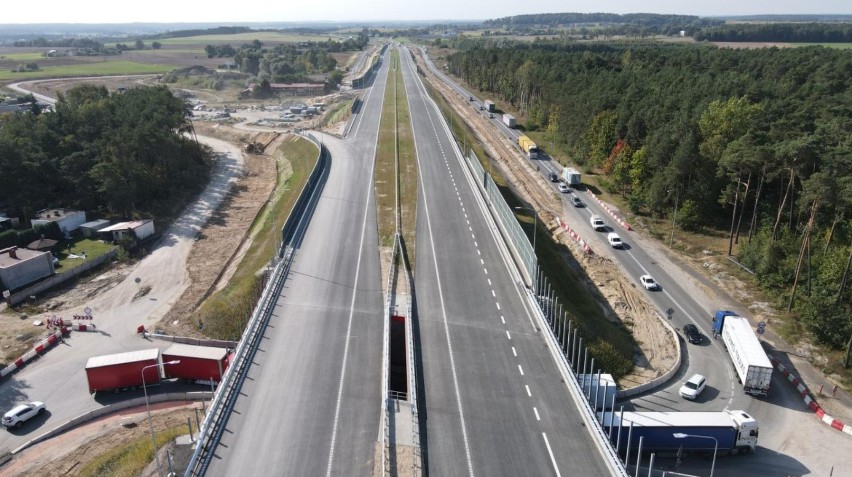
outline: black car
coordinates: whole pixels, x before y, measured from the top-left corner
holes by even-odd
[[[552,182],[557,182],[559,181],[559,177],[554,173],[549,173],[549,180]]]
[[[703,339],[702,335],[694,324],[688,324],[683,327],[684,333],[690,343],[695,344],[700,344]]]

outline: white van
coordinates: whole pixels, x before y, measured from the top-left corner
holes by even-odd
[[[590,223],[595,231],[607,231],[607,225],[600,216],[594,215],[590,219]]]
[[[613,232],[610,232],[607,237],[607,239],[610,245],[614,248],[620,248],[624,245],[620,238],[619,235]]]

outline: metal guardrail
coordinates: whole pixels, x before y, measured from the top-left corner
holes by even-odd
[[[317,140],[309,135],[303,136],[316,145],[319,151],[317,163],[311,173],[281,231],[282,243],[274,269],[235,352],[234,360],[228,368],[214,396],[207,414],[200,428],[196,447],[185,473],[185,477],[204,475],[223,432],[229,416],[239,394],[239,390],[246,375],[270,317],[279,293],[288,274],[294,253],[306,229],[309,216],[308,212],[317,203],[320,186],[328,175],[328,156]]]
[[[382,442],[382,476],[390,475],[390,429],[389,424],[391,417],[391,404],[392,394],[390,390],[389,375],[390,359],[389,355],[390,349],[390,323],[392,311],[391,303],[395,293],[395,280],[399,234],[394,234],[394,243],[386,288],[387,292],[385,303],[383,334],[382,383],[382,420],[383,433]]]

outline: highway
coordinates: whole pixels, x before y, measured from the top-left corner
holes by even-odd
[[[679,331],[687,323],[695,323],[704,335],[703,344],[694,345],[681,338],[681,344],[685,349],[683,366],[671,381],[656,389],[627,401],[615,404],[640,411],[715,411],[725,409],[744,409],[761,423],[761,434],[757,453],[749,458],[720,460],[716,467],[716,476],[764,475],[806,475],[810,471],[830,472],[830,467],[814,446],[815,442],[829,442],[845,450],[843,456],[852,450],[852,442],[845,436],[819,422],[804,406],[799,395],[775,372],[768,398],[754,398],[743,393],[728,355],[721,340],[713,341],[710,320],[717,309],[731,309],[732,305],[714,291],[715,285],[699,274],[671,260],[656,244],[617,223],[584,189],[562,194],[561,216],[589,242],[594,252],[611,258],[651,301],[663,317],[669,308],[673,311],[670,324]],[[677,394],[682,382],[696,372],[707,376],[708,387],[695,402],[685,400]],[[612,249],[607,241],[605,232],[595,232],[589,224],[591,215],[602,216],[611,231],[618,233],[626,245],[622,250]],[[536,160],[527,159],[545,178],[550,171],[560,174],[563,167],[541,152]],[[474,107],[482,103],[475,95],[457,84],[427,59],[432,71],[445,81],[466,101],[472,96]],[[489,122],[515,143],[520,132],[505,126],[497,113]],[[650,273],[661,286],[659,291],[644,291],[638,281],[638,276]],[[703,461],[680,468],[700,474],[707,466]],[[693,288],[708,292],[692,294],[679,285],[687,281],[693,282]],[[573,207],[568,200],[572,194],[584,202],[584,207]]]
[[[493,224],[488,219],[464,170],[446,126],[427,96],[407,52],[401,54],[405,84],[412,118],[421,183],[418,205],[415,285],[424,383],[425,449],[426,469],[430,475],[604,475],[609,474],[565,385],[559,380],[559,371],[528,308],[518,276],[511,270],[504,252],[497,243]]]
[[[383,312],[375,205],[372,177],[381,104],[387,76],[387,66],[382,66],[372,89],[368,93],[348,141],[323,137],[331,156],[330,173],[269,324],[207,473],[212,476],[249,475],[371,475],[380,430]]]

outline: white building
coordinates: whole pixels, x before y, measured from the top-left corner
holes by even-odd
[[[66,237],[70,237],[70,233],[86,222],[86,215],[84,211],[78,211],[62,209],[45,209],[38,212],[35,217],[31,221],[32,227],[48,224],[52,222],[57,222],[61,231]]]
[[[125,237],[129,237],[135,241],[141,241],[155,234],[154,221],[150,219],[146,220],[142,220],[125,222],[121,222],[105,228],[100,229],[98,232],[101,236],[108,235],[112,240],[117,241]]]
[[[54,274],[53,257],[51,253],[37,251],[15,247],[10,247],[0,250],[0,280],[3,290],[12,290],[23,287],[41,278]]]

